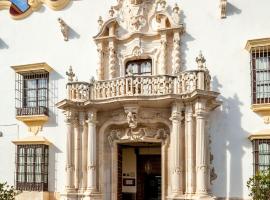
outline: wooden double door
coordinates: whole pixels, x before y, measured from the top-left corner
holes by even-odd
[[[122,191],[122,152],[121,145],[118,149],[118,191],[117,189],[118,195],[117,194],[118,200],[161,200],[162,177],[161,176],[161,155],[142,155],[138,154],[136,155],[137,159],[137,164],[136,169],[137,167],[136,189],[136,195],[130,194],[123,194]]]

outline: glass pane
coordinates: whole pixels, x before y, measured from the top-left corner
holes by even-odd
[[[266,143],[263,143],[259,144],[259,170],[264,170],[268,169],[269,166],[270,168],[270,144],[269,144],[265,142]]]
[[[148,61],[146,61],[142,63],[141,66],[141,72],[142,74],[147,73],[151,73],[151,63]]]
[[[132,63],[128,64],[128,65],[126,73],[128,74],[132,73],[130,74],[138,74],[138,64],[136,63]]]

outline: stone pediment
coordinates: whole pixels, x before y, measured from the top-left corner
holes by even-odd
[[[182,24],[180,22],[180,9],[176,4],[171,11],[167,8],[166,1],[156,0],[143,0],[139,1],[127,0],[118,0],[117,5],[111,7],[109,12],[110,18],[104,22],[99,20],[100,30],[98,34],[94,37],[95,39],[102,38],[110,35],[109,32],[110,27],[113,25],[115,29],[115,33],[114,35],[117,39],[122,40],[127,39],[138,33],[149,36],[157,35],[159,31],[166,29],[182,28]]]

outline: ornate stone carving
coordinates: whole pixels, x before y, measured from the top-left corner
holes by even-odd
[[[167,40],[166,35],[163,35],[161,40],[160,43],[161,44],[160,51],[160,62],[161,74],[166,74],[167,55],[166,51],[167,47]]]
[[[172,18],[175,24],[179,25],[181,21],[180,20],[180,9],[177,3],[176,3],[173,9]]]
[[[181,63],[180,52],[181,47],[180,46],[180,34],[177,32],[174,33],[173,44],[173,53],[172,51],[173,59],[173,67],[172,72],[175,76],[176,75],[180,73],[180,67]]]
[[[69,29],[68,25],[65,23],[63,19],[59,18],[58,19],[59,24],[60,22],[61,31],[63,35],[65,41],[68,41],[68,37]]]
[[[203,70],[207,69],[206,68],[205,64],[206,60],[202,54],[201,50],[198,57],[196,57],[196,61],[198,65],[198,69]]]
[[[108,137],[108,140],[111,146],[115,140],[121,140],[138,141],[142,141],[151,139],[162,140],[167,140],[169,131],[163,128],[157,129],[159,128],[140,128],[134,129],[130,128],[124,129],[115,129],[111,131]]]
[[[101,29],[104,22],[103,21],[102,17],[100,15],[98,21],[99,29]]]
[[[69,82],[73,82],[73,78],[75,77],[75,73],[73,71],[72,66],[70,66],[68,71],[66,73],[67,77],[68,75],[68,80]]]
[[[142,3],[144,1],[142,0],[130,0],[131,4],[137,5]]]
[[[132,113],[130,110],[127,114],[127,121],[129,125],[129,127],[133,129],[137,127],[137,114],[136,113]]]
[[[115,48],[113,43],[112,41],[109,47],[109,72],[110,78],[114,78],[116,74],[116,58],[117,60],[116,55]]]
[[[132,53],[134,57],[140,57],[143,53],[142,47],[141,49],[139,46],[135,46],[133,49]]]

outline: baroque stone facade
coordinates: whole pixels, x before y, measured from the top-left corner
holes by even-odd
[[[213,175],[210,163],[209,136],[206,128],[208,119],[208,114],[220,104],[216,99],[219,93],[211,91],[210,84],[211,77],[205,65],[205,59],[201,53],[197,58],[198,69],[190,71],[183,71],[181,51],[181,37],[184,33],[184,27],[181,23],[180,8],[176,4],[171,10],[165,1],[151,0],[134,1],[126,0],[119,0],[117,5],[110,8],[108,21],[99,20],[100,31],[94,38],[97,45],[99,60],[97,74],[98,80],[92,80],[88,82],[83,82],[72,79],[75,75],[71,67],[67,73],[69,82],[67,84],[67,98],[57,104],[60,109],[64,110],[66,117],[67,134],[66,179],[66,191],[61,195],[63,199],[98,199],[115,200],[119,199],[119,187],[118,164],[118,144],[161,143],[161,152],[162,200],[169,199],[213,199],[210,180]],[[152,62],[152,75],[137,75],[129,74],[126,67],[127,62],[150,58]]]

